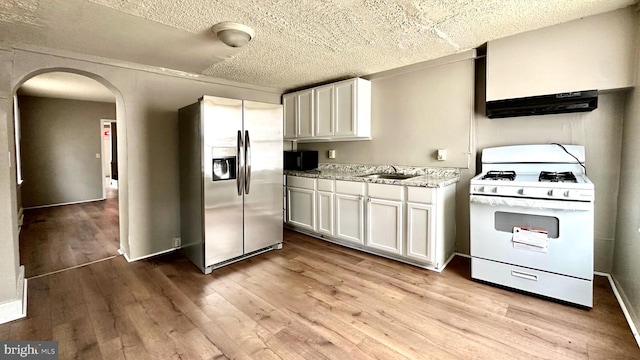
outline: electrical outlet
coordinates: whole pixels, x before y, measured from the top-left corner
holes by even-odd
[[[180,237],[176,237],[174,238],[173,239],[174,247],[177,248],[181,247],[181,239]]]
[[[328,158],[331,159],[335,159],[336,157],[336,150],[335,150],[331,149],[333,150],[328,150]]]
[[[437,152],[437,159],[438,161],[442,161],[446,160],[446,149],[438,149]]]

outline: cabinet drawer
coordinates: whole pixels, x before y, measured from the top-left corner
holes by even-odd
[[[368,197],[401,201],[403,198],[403,194],[404,186],[397,185],[393,185],[381,184],[370,183],[368,186]]]
[[[348,194],[355,195],[364,195],[364,183],[357,182],[343,181],[336,181],[336,193]]]
[[[530,269],[508,264],[491,261],[473,257],[471,265],[471,272],[472,278],[477,279],[520,290],[542,295],[553,298],[590,307],[592,307],[592,291],[593,285],[591,281]]]
[[[294,187],[306,189],[315,190],[315,179],[311,178],[307,178],[294,176],[287,176],[287,186],[290,187]]]
[[[436,188],[416,187],[409,186],[407,189],[408,193],[407,197],[407,201],[411,202],[422,203],[434,203],[436,198],[435,195]]]
[[[334,192],[334,182],[333,180],[325,179],[318,179],[318,191]]]

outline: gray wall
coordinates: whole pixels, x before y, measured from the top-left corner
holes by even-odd
[[[413,166],[456,167],[461,168],[461,180],[457,185],[456,200],[457,250],[464,253],[469,253],[469,230],[468,193],[469,181],[475,170],[473,152],[474,92],[474,61],[467,56],[454,55],[450,57],[431,61],[422,66],[413,66],[386,72],[380,77],[372,74],[372,140],[352,142],[302,143],[296,146],[301,150],[319,150],[319,162],[328,162],[382,165],[388,164]],[[447,149],[447,161],[436,160],[436,149]],[[336,159],[328,159],[328,149],[336,149]]]
[[[101,152],[101,128],[100,119],[115,119],[116,115],[115,103],[110,103],[70,100],[25,96],[20,96],[18,101],[20,110],[21,132],[21,156],[24,182],[21,187],[22,204],[24,208],[55,204],[93,200],[102,198],[103,194],[101,159],[95,157]]]
[[[371,109],[372,141],[307,143],[297,144],[300,150],[319,150],[319,161],[336,163],[413,165],[466,168],[469,164],[471,143],[471,127],[473,122],[474,84],[474,64],[472,58],[455,62],[397,74],[390,74],[381,78],[374,77],[371,81],[372,92]],[[438,148],[447,150],[447,161],[437,161],[435,155]],[[327,150],[336,149],[336,159],[328,159]]]
[[[636,326],[640,326],[640,140],[640,88],[640,61],[636,65],[636,88],[628,94],[622,141],[621,175],[620,179],[618,215],[616,227],[616,237],[612,275],[632,317]],[[640,60],[640,36],[638,42],[638,56]],[[640,26],[637,31],[640,35]]]

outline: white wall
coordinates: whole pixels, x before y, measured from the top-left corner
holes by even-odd
[[[621,174],[619,192],[619,201],[612,275],[636,326],[640,326],[640,140],[640,90],[637,85],[634,90],[628,94],[622,141]],[[636,65],[636,84],[640,84],[640,61]],[[637,50],[640,59],[640,38],[639,36]],[[636,29],[640,35],[640,26]],[[635,337],[640,340],[640,335]]]
[[[18,287],[24,285],[18,282],[19,266],[18,248],[16,183],[15,162],[15,156],[0,156],[0,282],[0,303],[15,300],[19,300]],[[10,76],[13,62],[13,54],[9,51],[0,50],[0,154],[14,154],[13,95]]]

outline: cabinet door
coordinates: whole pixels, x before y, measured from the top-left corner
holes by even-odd
[[[315,131],[315,136],[319,137],[324,136],[333,136],[334,132],[334,104],[333,97],[334,89],[333,85],[328,85],[316,88],[315,89]]]
[[[348,80],[350,81],[341,82],[334,85],[335,112],[334,129],[335,136],[355,136],[357,131],[356,116],[356,80]]]
[[[287,197],[288,201],[287,208],[287,221],[291,224],[308,230],[315,231],[315,220],[316,216],[315,211],[316,207],[315,190],[288,187],[287,192]]]
[[[284,119],[284,124],[283,135],[284,139],[295,139],[296,137],[296,94],[284,94],[283,97]]]
[[[309,138],[314,136],[313,92],[313,89],[297,92],[296,95],[297,128],[297,138]]]
[[[364,201],[362,195],[349,195],[335,193],[336,229],[336,235],[338,238],[360,244],[364,244]]]
[[[318,191],[317,196],[317,203],[318,207],[317,212],[317,216],[318,232],[321,233],[333,236],[334,234],[334,194],[330,192]]]
[[[421,204],[407,202],[407,247],[406,256],[423,262],[433,263],[435,252],[434,210],[433,205]]]
[[[369,198],[367,202],[367,246],[400,255],[403,255],[403,218],[402,213],[403,203],[400,201],[395,201],[372,198]]]

